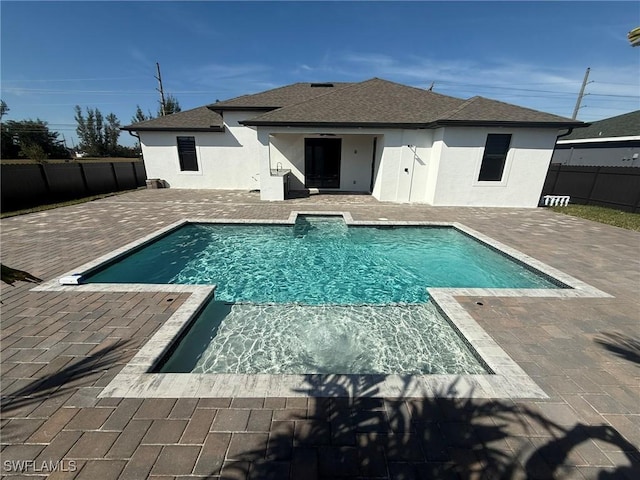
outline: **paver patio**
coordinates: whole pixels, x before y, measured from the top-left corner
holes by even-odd
[[[341,379],[332,398],[98,398],[98,394],[190,295],[171,293],[79,293],[30,291],[34,284],[1,285],[2,474],[8,478],[44,478],[56,467],[50,478],[286,478],[310,480],[316,478],[640,478],[640,234],[538,209],[439,208],[381,203],[368,196],[324,195],[272,203],[260,202],[256,193],[170,190],[142,190],[79,205],[1,220],[2,263],[48,280],[183,218],[287,218],[292,210],[347,211],[357,220],[457,221],[614,296],[610,298],[458,298],[471,315],[550,397],[544,400],[478,399],[434,398],[348,398],[355,386]]]

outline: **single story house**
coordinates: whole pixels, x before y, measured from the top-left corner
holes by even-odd
[[[148,177],[161,179],[174,188],[259,190],[262,200],[284,200],[289,190],[369,193],[380,201],[422,203],[439,206],[537,207],[558,133],[586,125],[582,122],[477,96],[466,100],[375,78],[360,83],[298,83],[232,99],[123,127],[139,136]]]
[[[558,140],[552,159],[552,163],[557,164],[577,166],[627,166],[640,167],[640,109],[629,113],[593,122],[589,127],[577,130]]]

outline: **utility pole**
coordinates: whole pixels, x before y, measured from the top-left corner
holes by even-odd
[[[587,68],[585,74],[583,81],[577,100],[574,111],[573,112],[572,119],[576,119],[578,112],[580,108],[581,102],[584,95],[584,91],[587,84],[590,71],[590,68]]]
[[[162,82],[160,68],[158,61],[156,64],[157,70],[157,76],[155,77],[158,81],[159,86],[156,90],[160,93],[161,112],[162,116],[166,115],[166,109],[165,100]]]

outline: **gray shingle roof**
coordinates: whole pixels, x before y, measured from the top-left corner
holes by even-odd
[[[584,125],[582,122],[481,97],[474,97],[466,101],[425,90],[376,78],[335,90],[315,98],[270,111],[241,123],[248,125],[300,125],[373,126],[408,127],[414,126],[431,127],[448,124],[491,125],[507,124],[532,125],[546,127],[561,128]]]
[[[343,88],[352,85],[351,83],[337,82],[331,82],[329,83],[297,83],[277,88],[263,92],[251,95],[245,95],[228,100],[217,102],[207,106],[213,110],[248,109],[274,109],[306,101],[314,98]]]
[[[224,127],[222,113],[226,110],[248,110],[265,111],[241,123],[246,125],[341,126],[434,127],[441,125],[507,125],[561,128],[585,126],[582,122],[481,97],[475,97],[465,100],[376,78],[358,83],[342,83],[322,84],[298,83],[251,95],[247,95],[167,116],[126,126],[123,130],[142,131],[165,130],[222,131]]]
[[[121,130],[136,131],[154,131],[158,130],[171,131],[222,131],[224,127],[222,116],[218,113],[211,110],[205,106],[168,115],[122,127]]]
[[[459,108],[440,119],[444,121],[483,122],[530,122],[534,123],[539,122],[545,123],[550,122],[566,123],[567,122],[580,123],[567,118],[535,110],[477,96],[468,100]]]
[[[377,125],[396,124],[400,125],[427,124],[436,120],[444,113],[459,106],[463,100],[375,78],[336,90],[306,101],[291,105],[263,114],[245,122],[250,125],[301,124],[366,124]]]
[[[640,135],[640,110],[597,121],[592,122],[590,126],[574,131],[572,134],[562,138],[561,140],[569,140],[593,138],[621,137],[624,136],[636,136]]]

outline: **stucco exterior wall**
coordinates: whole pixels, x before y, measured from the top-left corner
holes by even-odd
[[[550,161],[554,143],[558,132],[552,129],[463,128],[446,127],[439,147],[441,151],[438,159],[437,178],[431,204],[439,206],[537,207]],[[512,133],[511,145],[506,160],[502,181],[498,182],[479,182],[478,177],[483,156],[486,139],[488,133]]]
[[[148,178],[159,178],[165,180],[173,188],[234,189],[250,190],[259,188],[260,168],[259,160],[262,150],[268,147],[259,142],[255,130],[238,124],[240,120],[256,114],[253,112],[224,112],[225,132],[139,132],[144,160]],[[177,136],[194,136],[195,140],[199,171],[181,172],[180,168],[177,147]]]
[[[389,130],[385,131],[384,142],[380,142],[381,154],[380,169],[373,195],[381,201],[423,203],[427,203],[427,188],[431,165],[431,154],[433,138],[433,132],[429,130]]]
[[[551,129],[520,129],[465,127],[447,127],[434,130],[370,129],[348,129],[314,128],[312,132],[302,128],[268,127],[251,128],[240,125],[237,121],[254,116],[256,112],[224,112],[225,132],[140,132],[142,146],[148,178],[163,178],[174,188],[242,189],[247,190],[267,188],[260,178],[270,176],[270,169],[291,170],[289,186],[291,190],[304,189],[304,139],[329,134],[342,140],[340,187],[338,191],[370,191],[373,155],[373,139],[377,138],[372,195],[380,201],[422,203],[445,206],[537,207],[558,131]],[[501,182],[478,182],[478,176],[488,133],[511,133],[512,139]],[[199,168],[199,172],[180,172],[176,138],[183,135],[195,137]]]
[[[339,191],[370,192],[371,166],[373,158],[373,136],[369,134],[358,134],[336,133],[331,138],[338,138],[342,139],[341,150],[340,188],[334,190]],[[272,132],[270,139],[270,160],[271,168],[291,169],[291,173],[289,186],[291,190],[299,190],[304,189],[305,155],[305,138],[325,138],[316,133],[280,133]]]

